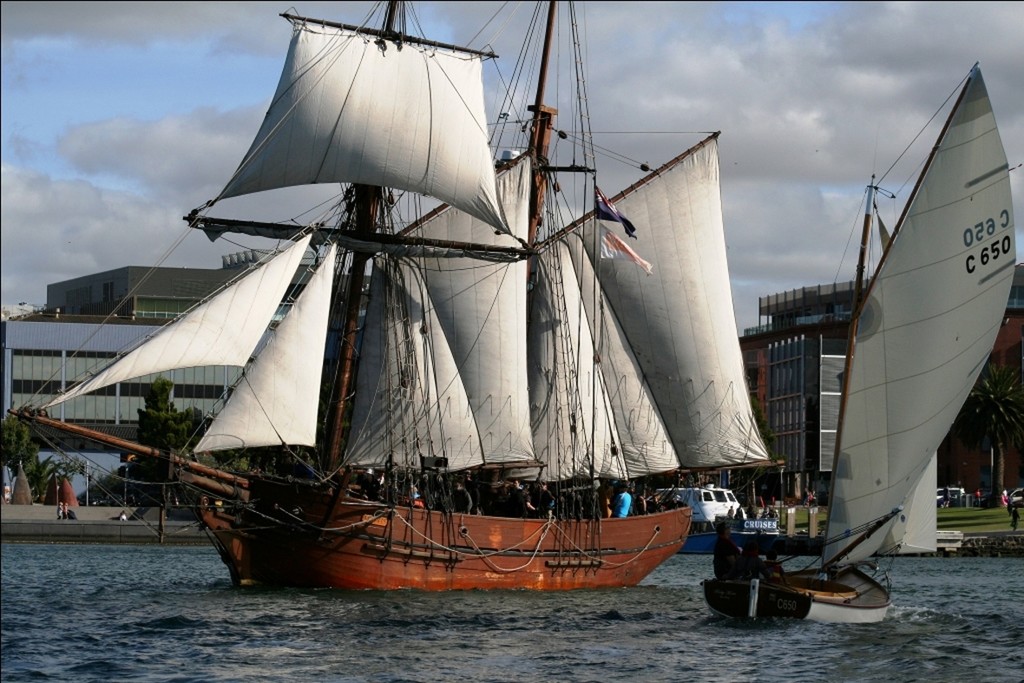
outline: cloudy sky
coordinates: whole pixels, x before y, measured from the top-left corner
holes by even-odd
[[[1024,44],[1020,37],[1024,11],[1018,3],[686,3],[600,2],[580,5],[577,18],[586,35],[589,108],[597,144],[626,158],[658,166],[699,140],[706,132],[720,130],[722,187],[733,294],[740,328],[758,324],[757,297],[793,288],[852,279],[864,186],[875,173],[895,199],[882,201],[882,213],[891,226],[939,129],[925,127],[977,61],[982,66],[1009,161],[1017,216],[1024,192]],[[2,3],[2,295],[2,304],[45,303],[47,284],[126,265],[152,265],[181,240],[165,264],[216,268],[221,254],[263,244],[256,240],[211,245],[202,234],[187,235],[181,216],[217,194],[249,146],[276,85],[291,30],[281,11],[361,24],[372,3],[305,2],[48,3]],[[416,16],[430,38],[462,44],[492,44],[506,78],[519,51],[519,30],[529,18],[530,3],[417,3]],[[643,175],[614,156],[598,160],[600,186],[610,195]],[[1018,218],[1018,250],[1024,249]]]

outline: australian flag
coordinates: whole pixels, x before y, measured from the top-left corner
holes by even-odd
[[[608,221],[617,222],[621,224],[629,237],[636,239],[636,230],[633,224],[624,215],[620,213],[612,202],[595,186],[595,210],[597,219]]]

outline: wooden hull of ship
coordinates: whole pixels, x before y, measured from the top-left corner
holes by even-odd
[[[375,590],[412,589],[431,591],[483,589],[511,589],[553,591],[634,586],[682,547],[690,527],[691,509],[681,508],[656,514],[618,519],[587,520],[525,519],[450,513],[407,507],[394,508],[354,498],[334,499],[327,491],[312,496],[308,486],[294,487],[278,485],[270,492],[253,481],[247,506],[201,504],[199,517],[210,530],[235,584]]]
[[[857,568],[851,567],[843,570],[836,578],[826,581],[817,578],[817,570],[812,569],[787,574],[785,584],[755,580],[705,580],[702,584],[705,602],[715,612],[723,616],[735,618],[791,618],[830,623],[875,623],[884,619],[890,604],[889,593],[880,583]]]

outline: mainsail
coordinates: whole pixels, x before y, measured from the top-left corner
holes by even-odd
[[[600,357],[618,344],[628,344],[630,359],[608,353],[609,363],[601,369],[622,437],[623,451],[634,456],[633,466],[645,473],[644,461],[674,451],[679,468],[705,468],[734,466],[767,460],[767,453],[754,419],[740,350],[729,281],[721,203],[716,134],[653,173],[634,190],[615,200],[617,206],[636,225],[640,244],[648,247],[642,256],[653,264],[652,275],[629,260],[600,259],[599,224],[589,221],[581,232],[590,262],[600,275],[601,291],[616,326],[601,330],[598,345]],[[583,298],[592,308],[594,299]],[[669,444],[661,443],[662,431]],[[598,321],[595,310],[588,311]]]
[[[854,535],[887,511],[904,506],[886,531],[875,534],[853,549],[845,559],[853,562],[901,543],[909,523],[914,488],[922,481],[936,451],[991,353],[1009,294],[1014,267],[1014,225],[1007,162],[981,71],[975,67],[954,111],[870,285],[857,326],[833,473],[833,487],[823,560],[829,560]]]
[[[308,234],[276,256],[268,263],[250,272],[215,296],[164,328],[99,373],[58,396],[42,407],[47,408],[100,388],[126,380],[175,369],[215,365],[244,366],[270,323],[289,285],[310,240]]]

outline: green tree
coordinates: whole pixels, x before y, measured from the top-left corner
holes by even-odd
[[[27,480],[32,493],[33,501],[42,503],[45,498],[47,490],[54,478],[60,476],[58,461],[51,457],[40,460],[36,457],[31,460],[23,463]]]
[[[990,438],[993,458],[992,488],[990,498],[990,505],[998,505],[998,497],[1004,488],[1004,455],[1007,447],[1024,444],[1024,390],[1021,386],[1014,368],[992,365],[971,391],[954,422],[954,432],[967,447],[980,447],[986,437]]]
[[[174,383],[165,377],[158,377],[153,382],[145,400],[145,409],[138,409],[138,440],[140,444],[149,446],[165,451],[179,451],[188,447],[193,429],[192,413],[188,411],[178,411],[170,398]],[[135,475],[140,478],[152,480],[162,480],[166,478],[166,462],[144,459],[135,466]]]
[[[0,456],[2,460],[2,465],[16,471],[19,464],[26,465],[37,458],[40,447],[32,440],[30,428],[13,415],[8,415],[0,424],[2,431],[2,452]]]
[[[6,468],[11,468],[12,476],[16,476],[19,464],[26,468],[26,473],[38,460],[39,446],[32,440],[30,428],[13,415],[7,415],[0,424],[0,442],[0,487],[6,486]]]

